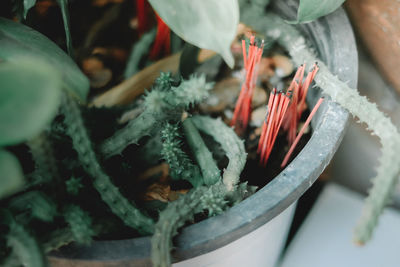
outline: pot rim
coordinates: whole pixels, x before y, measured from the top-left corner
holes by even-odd
[[[176,240],[177,249],[173,254],[175,262],[185,260],[212,251],[230,243],[263,225],[279,214],[297,200],[316,180],[328,164],[336,151],[345,133],[349,116],[348,112],[337,104],[326,98],[313,120],[313,133],[309,141],[302,150],[284,170],[269,183],[251,196],[222,214],[183,228]],[[322,59],[333,73],[337,75],[342,81],[347,81],[351,87],[357,88],[358,61],[354,35],[348,19],[343,9],[340,8],[333,13],[314,22],[299,25],[301,31],[308,36]],[[95,241],[91,246],[71,245],[49,254],[50,262],[60,262],[64,260],[74,261],[77,265],[78,261],[92,261],[96,262],[103,261],[135,262],[139,265],[148,263],[151,249],[150,236],[132,239],[109,241]],[[296,18],[296,0],[288,1],[274,1],[274,8],[280,13],[287,17]],[[311,104],[315,103],[322,93],[318,90],[311,90],[308,99]]]

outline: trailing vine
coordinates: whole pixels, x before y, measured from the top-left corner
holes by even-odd
[[[73,146],[78,153],[78,157],[81,162],[83,167],[93,179],[93,184],[97,191],[99,192],[102,199],[110,208],[112,212],[122,219],[125,224],[135,229],[144,234],[149,234],[153,232],[154,221],[143,214],[121,194],[116,186],[111,182],[110,178],[102,169],[97,159],[82,119],[78,105],[70,95],[64,94],[63,100],[61,105],[62,111],[65,117],[64,121],[67,127],[67,134],[72,138]]]

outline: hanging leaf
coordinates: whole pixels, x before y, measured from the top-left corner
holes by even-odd
[[[23,0],[24,8],[24,13],[23,15],[25,20],[27,15],[27,14],[30,9],[31,8],[36,4],[36,0]]]
[[[39,60],[45,61],[53,66],[52,67],[62,74],[63,87],[79,98],[85,100],[87,96],[89,88],[89,81],[70,57],[55,44],[46,37],[38,32],[24,25],[0,17],[0,59],[8,61],[17,61],[21,58],[31,57],[35,57]]]
[[[0,150],[0,199],[4,197],[8,196],[16,192],[21,189],[24,184],[24,178],[22,170],[18,160],[14,155],[9,152],[5,150]]]
[[[0,146],[13,145],[34,137],[40,133],[56,114],[60,101],[62,85],[60,74],[50,65],[34,58],[20,59],[19,63],[4,62],[0,64],[0,78],[1,82],[0,93]]]
[[[300,0],[300,3],[297,15],[297,20],[289,23],[305,23],[310,22],[318,18],[326,15],[331,13],[341,6],[345,0]]]
[[[66,42],[68,54],[73,58],[74,57],[71,34],[70,31],[70,19],[68,5],[68,0],[57,0],[57,2],[60,7],[63,19],[64,26],[66,38]]]
[[[172,30],[179,36],[186,41],[201,48],[213,50],[221,55],[229,66],[233,68],[234,60],[230,48],[231,43],[235,37],[237,26],[239,22],[239,9],[237,0],[204,0],[200,1],[184,0],[148,0],[159,15]]]

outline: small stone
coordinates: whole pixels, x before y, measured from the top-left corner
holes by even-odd
[[[275,74],[280,77],[286,77],[290,75],[293,72],[294,68],[292,61],[287,57],[283,55],[274,55],[272,58],[273,63],[275,67]]]
[[[266,104],[267,100],[267,94],[265,90],[259,87],[255,87],[253,96],[252,101],[252,108],[256,108],[264,104]]]
[[[215,113],[222,112],[228,107],[234,107],[238,96],[240,91],[240,80],[236,78],[230,77],[219,82],[215,85],[213,90],[210,91],[210,95],[206,102],[200,104],[200,110],[206,113]]]
[[[266,108],[263,106],[254,110],[251,114],[251,116],[250,125],[254,127],[261,127],[265,119],[266,113]]]

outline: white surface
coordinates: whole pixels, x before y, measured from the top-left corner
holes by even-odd
[[[363,267],[400,267],[400,213],[396,210],[387,208],[381,217],[378,227],[374,233],[373,239],[363,247],[359,247],[352,243],[352,236],[354,227],[359,218],[363,204],[363,197],[357,193],[348,190],[341,186],[331,184],[327,185],[315,204],[311,212],[297,233],[287,251],[282,262],[281,267],[336,267],[340,266]]]
[[[202,267],[206,266],[219,267],[271,267],[275,266],[288,232],[293,216],[295,208],[295,204],[293,204],[279,215],[266,224],[245,236],[221,248],[214,251],[179,263],[173,264],[173,267]]]

